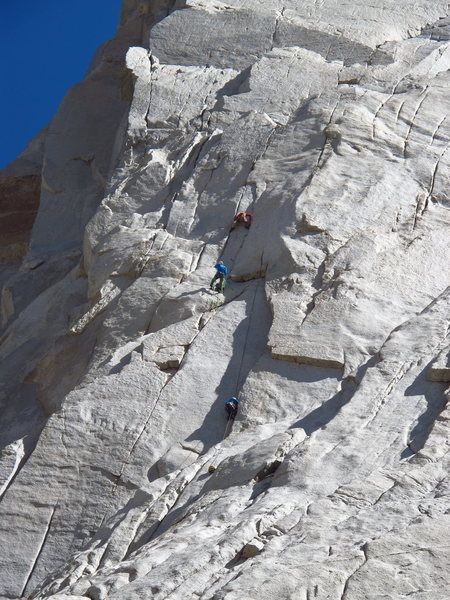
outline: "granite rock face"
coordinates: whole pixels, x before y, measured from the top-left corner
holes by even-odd
[[[22,210],[20,182],[40,182],[39,208],[21,266],[2,263],[0,371],[0,599],[103,600],[107,599],[310,600],[444,600],[450,595],[449,363],[449,108],[450,23],[447,1],[383,0],[371,6],[361,1],[311,0],[125,1],[116,38],[99,49],[85,80],[68,93],[53,121],[2,177],[18,179],[12,208]],[[223,295],[208,288],[218,259],[231,269]],[[235,394],[241,401],[236,421],[227,425],[223,402]],[[230,229],[236,212],[252,213],[252,227]]]

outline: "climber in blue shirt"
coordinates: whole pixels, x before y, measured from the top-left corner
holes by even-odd
[[[237,414],[239,403],[238,399],[235,397],[231,397],[225,404],[225,409],[227,413],[228,419],[229,420],[234,420]]]
[[[221,260],[215,265],[216,273],[211,281],[210,285],[210,289],[215,290],[215,284],[216,280],[219,280],[219,289],[223,292],[226,283],[226,279],[228,272],[227,268]]]

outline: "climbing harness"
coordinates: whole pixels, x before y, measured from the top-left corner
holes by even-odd
[[[226,286],[226,277],[222,277],[222,278],[219,277],[214,284],[214,290],[212,291],[215,291],[219,293],[223,293]]]

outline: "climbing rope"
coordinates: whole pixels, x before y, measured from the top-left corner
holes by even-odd
[[[260,282],[258,281],[255,286],[250,313],[249,320],[242,352],[238,374],[236,379],[235,392],[235,396],[238,396],[239,384],[242,371],[243,363],[248,341],[252,320],[256,298]],[[235,419],[230,416],[227,420],[223,436],[221,442],[229,435],[233,423]],[[234,263],[238,254],[241,249],[246,237],[245,236],[233,260]],[[219,258],[219,260],[225,250],[230,234],[229,233],[226,243]],[[189,457],[187,457],[182,463],[178,469],[182,469]],[[202,443],[200,439],[193,447],[193,453],[198,445]],[[212,458],[214,458],[218,451],[216,450]],[[262,264],[263,256],[261,256],[261,268]]]
[[[245,234],[243,237],[240,245],[232,259],[230,259],[231,266],[233,266],[245,241],[248,234],[248,230],[247,228]],[[230,230],[227,236],[225,243],[221,252],[219,256],[219,260],[221,259],[227,247],[232,231]],[[244,194],[242,192],[241,197],[238,201],[237,206],[235,209],[235,217],[240,211],[240,205]],[[255,204],[255,200],[253,197],[248,207],[244,210],[248,211],[250,207],[251,207]],[[231,272],[231,267],[230,270]]]
[[[253,311],[257,292],[259,285],[259,281],[255,286],[255,287],[249,319],[249,323],[247,329],[246,335],[241,358],[240,365],[236,381],[235,392],[235,397],[238,394],[240,378],[242,370],[243,362],[247,345],[251,324],[253,315]]]
[[[232,422],[235,420],[230,417],[228,417],[225,428],[224,433],[222,439],[222,441],[227,437],[231,429]]]

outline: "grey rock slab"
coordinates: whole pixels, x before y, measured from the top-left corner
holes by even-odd
[[[251,449],[254,458],[247,464],[247,478],[251,479],[264,463],[268,456],[263,443],[254,445],[256,439],[262,441],[275,432],[271,426],[263,426],[225,440],[197,460],[196,464],[183,466],[178,470],[147,485],[145,491],[137,490],[134,497],[128,504],[125,519],[122,510],[110,518],[86,548],[75,555],[70,563],[50,578],[40,591],[47,594],[64,588],[68,585],[79,593],[84,593],[92,582],[100,578],[93,578],[93,572],[106,569],[116,573],[115,562],[130,552],[142,547],[158,531],[159,535],[180,518],[180,510],[188,511],[192,500],[204,486],[208,466],[212,461],[219,466],[225,457]],[[302,439],[302,433],[298,431],[284,435],[275,435],[269,442],[269,451],[279,448],[280,457],[292,444]],[[282,432],[287,423],[281,423],[277,431]],[[170,509],[176,504],[178,507],[176,511],[169,514]],[[121,586],[124,582],[120,581],[113,585]],[[226,477],[226,467],[223,475]],[[241,474],[245,477],[243,468]]]
[[[366,206],[360,219],[355,221],[355,198],[361,193],[357,166],[359,159],[365,163],[364,154],[368,146],[355,138],[351,142],[356,149],[352,161],[351,193],[348,197],[352,209],[346,208],[341,214],[338,207],[346,201],[347,196],[334,187],[334,165],[345,176],[338,163],[349,161],[353,151],[345,146],[342,133],[335,133],[336,137],[326,139],[321,160],[326,160],[299,199],[298,230],[304,246],[298,241],[286,240],[286,250],[299,265],[296,270],[299,275],[304,271],[303,262],[318,262],[318,248],[327,255],[316,272],[317,278],[311,287],[320,285],[320,291],[315,292],[306,286],[303,277],[299,289],[299,299],[291,293],[285,310],[278,319],[277,312],[283,310],[281,291],[274,286],[270,295],[274,308],[274,321],[269,342],[275,355],[288,357],[292,360],[310,362],[333,359],[336,366],[345,364],[345,373],[355,376],[357,369],[377,350],[363,343],[364,336],[373,343],[376,338],[373,330],[365,334],[365,329],[374,326],[381,335],[384,326],[386,335],[390,328],[405,316],[405,311],[420,310],[445,287],[448,276],[447,269],[442,280],[440,266],[435,270],[435,261],[423,265],[424,253],[420,246],[419,231],[429,231],[431,243],[435,249],[433,255],[445,253],[445,232],[447,228],[448,211],[441,211],[437,200],[429,211],[423,209],[429,200],[430,190],[426,193],[407,167],[403,178],[398,169],[383,166],[374,159],[371,164],[377,174],[377,183],[364,193],[367,200],[375,193],[378,201]],[[406,273],[402,279],[405,296],[398,309],[390,303],[383,308],[377,324],[375,303],[380,306],[398,292],[396,269],[409,263],[414,271],[424,266],[424,271],[416,281],[420,282],[416,290],[407,286],[415,280]],[[367,278],[358,276],[354,270],[359,260],[367,277],[380,277],[376,286],[383,298],[375,298],[372,287],[366,301],[362,299]],[[402,152],[408,147],[408,158],[420,169],[425,167],[422,157],[413,153],[412,142],[408,142],[413,128],[405,132]],[[409,189],[408,195],[392,191],[398,203],[396,210],[391,198],[390,186],[396,179],[400,185],[400,176],[402,192]],[[436,169],[446,152],[445,143],[436,142],[442,149],[437,151]],[[344,338],[355,327],[350,344],[336,344],[335,340]],[[392,219],[397,221],[394,231],[404,230],[405,239],[388,231],[392,228]],[[376,216],[371,211],[382,205],[387,208]],[[416,207],[411,207],[409,193],[416,196]],[[343,115],[336,132],[345,130]],[[411,92],[411,100],[419,102],[417,92]],[[335,262],[340,255],[346,257],[340,266]],[[348,277],[352,280],[347,294],[345,282]],[[293,321],[286,316],[290,311],[298,317]],[[339,100],[334,114],[344,107],[347,101],[340,107]],[[353,109],[344,109],[344,115],[350,116]],[[352,308],[358,298],[358,308],[355,314]],[[348,322],[344,324],[343,316],[348,310]],[[424,293],[429,285],[430,293],[427,300]],[[329,207],[326,211],[318,207],[323,203]],[[371,240],[368,245],[363,240],[367,234]],[[319,338],[315,344],[313,337],[319,332]],[[335,329],[338,322],[340,329],[339,335]],[[437,91],[442,84],[436,80]],[[446,169],[445,165],[441,170],[444,177]],[[433,127],[426,130],[431,136]],[[281,331],[287,334],[284,342]],[[296,289],[289,283],[289,291]],[[314,247],[307,254],[308,246]],[[374,259],[380,263],[370,263]],[[369,310],[364,314],[364,306]]]
[[[447,7],[444,1],[433,6],[433,16],[429,12],[429,5],[423,0],[419,5],[409,2],[403,5],[400,12],[395,2],[385,2],[383,7],[369,6],[363,3],[342,5],[337,12],[333,0],[319,4],[310,1],[306,2],[249,3],[245,2],[217,3],[190,2],[184,10],[176,11],[153,28],[150,37],[150,46],[154,54],[164,62],[179,64],[212,64],[216,66],[231,66],[242,69],[254,62],[257,57],[276,46],[295,46],[304,47],[325,55],[330,60],[352,57],[354,62],[367,61],[371,55],[371,50],[386,40],[400,40],[409,37],[414,29],[419,35],[421,28],[445,14]]]
[[[169,382],[161,397],[161,402],[154,414],[151,429],[156,428],[161,434],[161,449],[154,444],[151,453],[156,452],[160,455],[162,449],[167,450],[171,440],[187,440],[199,452],[222,440],[226,424],[224,404],[228,398],[238,393],[248,371],[258,359],[260,354],[264,350],[265,330],[258,327],[258,315],[264,315],[267,310],[261,288],[254,283],[239,298],[219,309],[197,336],[183,360],[183,367],[177,376]],[[221,358],[224,352],[228,352],[229,360],[223,365]],[[198,426],[194,429],[191,425],[187,432],[187,418]],[[196,398],[195,402],[191,401],[186,405],[186,398]],[[226,325],[230,321],[236,325],[228,329]],[[170,422],[166,420],[168,411],[172,416]],[[144,437],[152,438],[150,429]],[[156,472],[161,475],[161,463]],[[202,366],[198,369],[198,359]],[[250,346],[248,339],[253,338]]]
[[[171,64],[213,66],[221,68],[226,67],[241,70],[253,63],[258,55],[272,48],[276,14],[274,10],[267,10],[265,6],[259,11],[245,9],[221,9],[220,5],[216,8],[213,4],[209,10],[207,4],[200,7],[189,7],[183,10],[173,12],[169,17],[158,24],[152,29],[150,37],[150,50],[162,62]]]
[[[342,389],[341,374],[340,370],[306,365],[301,365],[288,361],[274,360],[267,351],[255,365],[250,372],[243,387],[241,395],[243,400],[236,426],[251,427],[256,424],[273,423],[287,419],[292,423],[297,423],[309,433],[327,423],[345,401],[347,391]]]
[[[3,583],[9,594],[14,589],[22,592],[25,587],[41,580],[48,570],[63,560],[61,547],[78,548],[98,528],[109,509],[122,495],[120,488],[122,484],[126,495],[138,486],[128,480],[123,468],[141,434],[142,420],[151,411],[160,389],[167,377],[156,368],[152,371],[141,363],[141,369],[130,368],[118,376],[111,376],[115,382],[112,388],[100,383],[73,393],[64,409],[50,418],[32,456],[16,478],[14,488],[10,487],[1,504],[2,520],[2,537],[9,535],[6,524],[12,519],[17,523],[19,539],[15,550],[3,558],[3,564],[11,576],[4,576]],[[117,403],[117,398],[125,396],[134,399],[132,403],[128,401],[126,413]],[[98,435],[102,440],[102,453],[97,452]],[[45,483],[42,493],[37,499],[34,492]],[[95,496],[98,500],[96,508],[91,504]],[[126,437],[129,443],[122,444]]]
[[[429,5],[424,1],[418,4],[409,1],[402,4],[400,9],[393,0],[386,2],[381,6],[377,4],[372,6],[360,1],[341,5],[337,12],[335,3],[331,0],[318,4],[310,0],[306,2],[299,2],[295,1],[285,3],[287,16],[290,10],[294,13],[299,22],[311,29],[316,29],[344,37],[374,47],[386,40],[401,40],[421,33],[421,29],[434,20],[446,14],[447,8],[444,3],[436,3],[433,7],[433,15],[429,11]]]
[[[85,296],[85,283],[82,278],[78,278],[78,269],[74,268],[64,278],[46,289],[34,299],[6,329],[2,337],[0,352],[2,363],[0,369],[2,374],[0,389],[0,400],[5,400],[16,391],[22,380],[31,373],[38,363],[53,345],[55,338],[66,333],[70,319],[70,312]],[[11,377],[11,372],[16,375]]]
[[[42,199],[28,256],[21,269],[5,270],[2,307],[5,330],[0,348],[2,382],[0,535],[2,544],[0,595],[17,596],[180,600],[188,598],[411,598],[435,600],[447,592],[448,458],[449,416],[447,382],[429,379],[448,347],[448,114],[449,63],[447,2],[418,0],[375,2],[216,0],[135,2],[125,1],[117,37],[98,52],[85,81],[69,93],[49,129],[8,171],[10,177],[42,173]],[[231,273],[223,295],[207,290],[218,259],[226,263]],[[227,424],[223,403],[238,394],[241,405],[235,422]],[[236,211],[253,214],[251,229],[230,230]]]
[[[173,442],[183,439],[191,432],[199,447],[207,447],[222,438],[225,421],[223,402],[234,392],[238,374],[245,376],[245,371],[238,368],[242,361],[247,331],[246,314],[255,292],[250,289],[245,300],[225,307],[219,316],[209,321],[193,345],[179,374],[168,382],[166,374],[137,357],[121,371],[69,394],[62,412],[51,417],[32,457],[20,473],[1,506],[4,515],[15,514],[16,493],[20,495],[25,505],[33,501],[33,491],[48,474],[60,472],[61,476],[39,501],[49,509],[40,511],[43,520],[35,519],[34,513],[29,511],[15,515],[21,530],[28,532],[20,542],[29,548],[33,572],[25,571],[20,578],[18,569],[19,557],[14,555],[7,559],[15,574],[12,580],[5,580],[5,589],[31,585],[63,559],[59,547],[66,544],[76,550],[102,522],[114,505],[130,495],[147,477],[148,470]],[[220,359],[227,344],[230,356],[234,354],[234,343],[238,344],[237,373],[228,375]],[[208,354],[209,364],[197,374],[197,352]],[[76,522],[83,523],[74,539],[69,533]],[[97,435],[102,437],[102,454],[96,452]],[[215,390],[220,399],[215,407],[209,390]],[[240,321],[244,321],[241,335],[232,334]],[[213,414],[204,422],[205,408],[211,406]],[[127,411],[123,411],[119,398],[127,398]],[[91,504],[94,499],[91,493],[95,487],[98,500],[95,507]],[[197,405],[185,401],[195,393]],[[229,319],[237,324],[233,327],[224,326]],[[118,442],[128,437],[128,445]],[[51,455],[56,462],[48,462]],[[60,488],[64,479],[64,493]],[[215,345],[220,335],[220,346]],[[229,331],[228,339],[222,334]],[[31,525],[24,526],[28,518]]]
[[[80,255],[77,253],[70,253],[66,255],[59,255],[56,259],[33,263],[25,263],[21,265],[19,269],[13,276],[9,277],[2,287],[2,327],[8,326],[14,319],[18,317],[31,302],[50,287],[60,281],[79,263]]]

